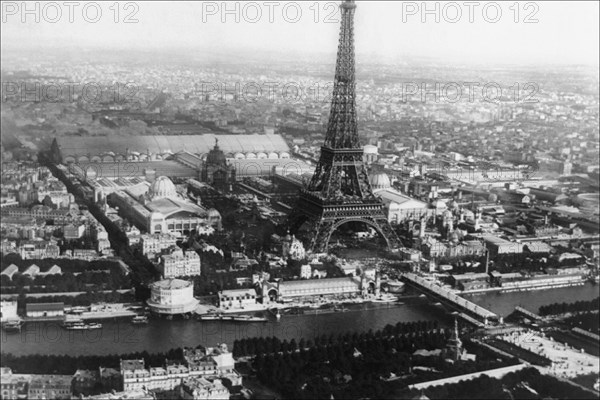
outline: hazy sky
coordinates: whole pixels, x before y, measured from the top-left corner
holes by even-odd
[[[120,2],[118,16],[111,7],[113,2],[98,2],[101,16],[93,3],[79,2],[72,12],[73,22],[69,22],[69,8],[61,1],[51,4],[40,2],[37,10],[29,3],[30,14],[24,14],[21,2],[2,2],[1,46],[11,48],[26,48],[38,46],[87,47],[93,46],[148,49],[180,48],[198,51],[209,49],[232,51],[237,49],[281,51],[294,53],[335,52],[339,27],[339,13],[334,6],[340,2],[312,1],[290,2],[205,2]],[[599,56],[599,3],[595,1],[555,1],[519,2],[515,8],[512,1],[489,2],[481,1],[472,9],[463,2],[426,2],[428,10],[440,10],[431,14],[423,14],[423,2],[387,1],[358,1],[355,32],[357,52],[397,58],[404,56],[424,56],[468,63],[472,61],[510,63],[579,63],[597,65]],[[138,22],[124,23],[124,18],[129,15]],[[224,4],[233,13],[225,15]],[[536,23],[524,23],[527,16]],[[471,10],[473,22],[469,22]],[[333,13],[331,20],[326,20]]]

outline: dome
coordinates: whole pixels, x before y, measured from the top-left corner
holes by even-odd
[[[391,183],[389,178],[387,174],[383,173],[378,173],[380,174],[374,174],[370,176],[370,183],[372,187],[372,189],[377,190],[386,189],[391,187]]]
[[[221,215],[218,210],[212,208],[208,210],[207,214],[208,218],[221,218]]]
[[[149,191],[149,195],[150,199],[166,198],[170,198],[177,197],[177,194],[175,186],[171,180],[167,177],[161,176],[154,181]]]
[[[206,163],[210,165],[226,165],[226,157],[223,151],[219,148],[218,143],[218,139],[215,139],[215,145],[213,149],[209,152],[206,158]]]
[[[452,242],[459,242],[460,238],[459,239],[459,234],[455,231],[450,234],[449,239]]]

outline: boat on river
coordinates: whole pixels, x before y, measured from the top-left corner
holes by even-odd
[[[268,319],[264,317],[260,317],[247,315],[233,315],[211,314],[206,314],[198,317],[199,321],[221,321],[244,322],[268,322]]]
[[[133,318],[132,321],[133,324],[146,324],[150,321],[149,320],[148,316],[144,315],[138,315]]]
[[[405,290],[405,283],[398,280],[391,280],[386,282],[387,288],[388,288],[388,292],[394,294],[400,294],[404,292]]]
[[[86,323],[82,321],[72,321],[70,322],[65,322],[63,326],[65,329],[70,330],[91,330],[102,329],[102,324],[98,323]]]
[[[20,320],[13,320],[11,321],[7,321],[3,323],[2,327],[5,332],[9,333],[20,332],[23,325],[24,325],[24,321]]]

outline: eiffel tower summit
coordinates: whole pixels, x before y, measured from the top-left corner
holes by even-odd
[[[315,252],[325,252],[333,232],[342,225],[351,222],[363,223],[374,228],[385,240],[390,249],[399,248],[400,242],[385,216],[381,200],[373,194],[363,159],[363,150],[359,141],[355,102],[356,98],[355,87],[354,18],[356,6],[355,1],[345,1],[340,6],[342,18],[331,107],[325,141],[322,147],[319,161],[309,184],[301,190],[297,204],[288,217],[288,226],[291,232],[296,232],[304,223],[308,223],[312,237],[309,249]]]

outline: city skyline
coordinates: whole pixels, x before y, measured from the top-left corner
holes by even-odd
[[[249,2],[257,7],[238,2],[228,2],[224,9],[221,2],[127,3],[101,4],[97,10],[82,3],[81,7],[70,10],[61,5],[54,7],[43,2],[24,10],[19,3],[3,2],[2,30],[4,50],[27,49],[92,49],[102,48],[143,50],[158,54],[170,51],[224,53],[231,56],[278,51],[282,56],[295,55],[331,54],[336,43],[339,14],[333,2],[272,2]],[[435,2],[423,7],[419,2],[358,2],[361,12],[356,16],[357,55],[371,56],[383,61],[400,62],[416,58],[423,58],[465,64],[573,64],[598,65],[598,2],[523,2],[511,3],[479,2],[471,7],[459,2]]]
[[[195,3],[2,2],[2,101],[0,149],[0,335],[0,398],[5,399],[180,399],[184,400],[426,398],[597,399],[600,388],[600,290],[600,97],[597,66],[579,64],[598,54],[596,13],[598,5],[530,2],[345,2],[207,2]]]

